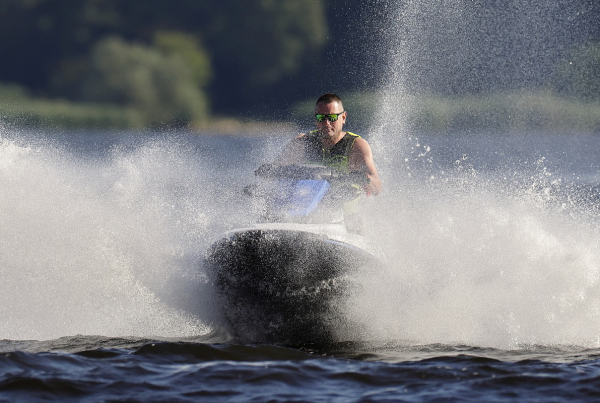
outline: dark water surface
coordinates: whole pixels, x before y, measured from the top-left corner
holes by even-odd
[[[443,345],[369,348],[348,345],[330,346],[326,349],[310,346],[290,348],[267,345],[214,344],[196,341],[181,341],[175,342],[79,336],[63,338],[46,342],[3,342],[0,360],[0,400],[5,401],[82,401],[211,402],[216,401],[239,402],[380,402],[391,401],[422,402],[463,401],[467,402],[540,401],[593,401],[600,395],[600,350],[570,350],[539,347],[526,350],[508,351],[472,347]]]
[[[600,247],[596,188],[600,183],[600,138],[589,135],[490,135],[416,136],[405,141],[401,158],[389,159],[375,138],[373,142],[386,187],[372,218],[379,226],[372,236],[384,247],[389,261],[387,280],[364,279],[365,293],[348,302],[346,314],[362,326],[342,334],[330,345],[283,346],[234,340],[227,332],[198,262],[210,239],[223,230],[253,217],[238,189],[249,180],[251,168],[273,155],[286,137],[248,138],[197,136],[119,136],[101,133],[42,136],[8,133],[0,144],[0,214],[0,268],[3,281],[0,302],[0,401],[281,402],[494,402],[517,401],[563,402],[596,401],[600,396]]]

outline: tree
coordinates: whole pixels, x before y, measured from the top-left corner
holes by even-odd
[[[269,91],[281,83],[289,84],[303,69],[317,62],[320,51],[327,41],[327,24],[323,3],[312,0],[255,0],[242,2],[235,0],[222,0],[217,3],[213,2],[207,12],[209,17],[205,25],[198,28],[206,39],[206,43],[212,55],[216,73],[211,89],[211,94],[217,106],[223,109],[247,109],[248,105],[260,103],[266,97],[274,94]]]
[[[159,31],[155,33],[154,42],[155,47],[167,55],[176,55],[182,58],[186,65],[191,71],[192,77],[199,89],[204,89],[210,81],[212,77],[212,69],[210,63],[210,59],[206,50],[202,47],[198,38],[192,35],[180,32]]]
[[[57,85],[57,79],[75,82],[86,69],[85,55],[101,40],[110,35],[122,38],[126,42],[167,49],[169,38],[158,39],[157,32],[177,32],[195,40],[210,58],[213,79],[207,90],[221,111],[241,110],[270,94],[279,83],[292,81],[307,66],[316,63],[319,53],[327,38],[327,25],[323,3],[313,0],[170,0],[78,0],[1,0],[0,5],[0,35],[11,40],[0,41],[0,81],[15,82],[26,86],[36,94],[50,94],[54,96],[73,97],[68,85]],[[192,59],[180,53],[186,61],[194,63]]]
[[[116,37],[109,37],[99,42],[91,51],[87,69],[78,85],[79,99],[90,102],[100,102],[130,106],[142,112],[151,125],[184,125],[206,118],[208,111],[207,99],[198,86],[198,80],[185,62],[185,58],[176,53],[166,54],[154,48],[138,45],[129,44]]]

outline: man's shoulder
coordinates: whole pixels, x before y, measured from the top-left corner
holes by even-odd
[[[352,144],[359,146],[362,144],[368,144],[367,142],[364,138],[357,134],[350,132],[346,132],[345,137],[350,140]]]
[[[369,150],[370,150],[370,146],[368,142],[363,138],[359,137],[354,140],[353,146],[353,150],[363,153]]]

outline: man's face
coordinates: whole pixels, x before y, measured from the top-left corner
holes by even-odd
[[[343,126],[346,120],[346,114],[345,112],[338,116],[337,121],[333,122],[326,118],[323,122],[316,122],[319,133],[331,138],[336,138],[342,131]],[[321,103],[317,104],[315,110],[315,114],[322,114],[326,115],[333,114],[338,114],[344,111],[342,103],[336,101],[328,104]]]

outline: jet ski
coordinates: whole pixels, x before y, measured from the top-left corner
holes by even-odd
[[[317,165],[301,165],[283,166],[263,165],[255,172],[260,181],[245,188],[244,193],[260,206],[261,219],[255,224],[227,232],[212,244],[206,252],[204,264],[222,302],[221,306],[235,337],[247,342],[265,342],[291,344],[333,342],[335,330],[345,325],[342,306],[346,298],[356,291],[357,283],[352,279],[359,271],[380,269],[382,260],[375,247],[361,234],[349,231],[344,219],[344,205],[360,196],[362,192],[357,184],[366,179],[365,173],[342,174],[328,167]]]

